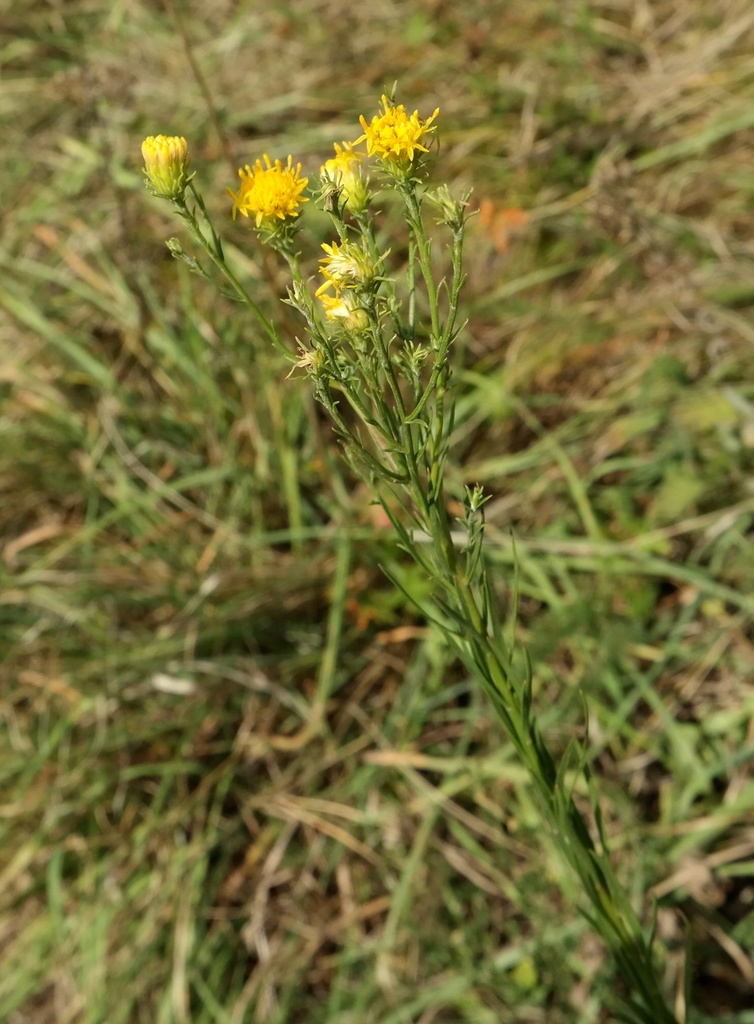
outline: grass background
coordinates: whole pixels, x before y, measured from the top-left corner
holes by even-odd
[[[142,187],[139,141],[156,131],[188,136],[200,188],[227,235],[229,255],[292,340],[301,328],[278,302],[286,277],[243,224],[231,225],[225,192],[239,164],[294,153],[311,174],[397,79],[400,99],[426,116],[439,105],[441,144],[433,179],[473,190],[481,211],[468,230],[467,330],[459,360],[453,490],[477,480],[490,492],[490,555],[510,581],[515,532],[521,587],[520,635],[532,655],[544,728],[556,749],[584,725],[580,693],[589,699],[589,736],[617,870],[646,912],[654,892],[670,992],[680,986],[686,930],[693,940],[692,993],[698,1019],[754,1022],[753,638],[754,294],[754,15],[749,0],[527,0],[413,0],[178,3],[0,0],[1,235],[0,318],[0,1020],[15,1024],[409,1024],[606,1022],[605,996],[618,982],[592,934],[560,892],[578,896],[562,873],[510,748],[472,683],[379,572],[402,559],[363,490],[352,481],[314,401],[232,304],[170,257],[162,241],[182,228]],[[309,256],[330,235],[315,218]]]

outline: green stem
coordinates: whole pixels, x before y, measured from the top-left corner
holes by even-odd
[[[239,300],[247,306],[276,348],[288,355],[289,351],[279,338],[275,326],[265,315],[236,277],[226,262],[220,237],[215,230],[201,196],[190,182],[187,191],[191,192],[211,233],[211,238],[206,237],[195,214],[189,207],[184,198],[174,200],[174,204],[179,215],[187,224],[196,240],[204,250],[216,267],[228,282]]]
[[[564,793],[555,760],[546,745],[535,719],[527,709],[529,698],[525,688],[512,683],[503,655],[484,621],[475,588],[458,570],[458,555],[452,539],[449,520],[440,487],[426,530],[435,540],[436,583],[445,585],[450,580],[456,597],[456,612],[467,625],[466,634],[469,645],[466,661],[473,673],[482,681],[494,708],[526,766],[534,783],[544,818],[557,837],[560,850],[579,879],[593,909],[592,921],[612,951],[623,974],[634,990],[628,1001],[646,1024],[675,1024],[675,1018],[665,1003],[654,969],[651,947],[645,938],[639,919],[612,873],[606,852],[596,849],[585,820],[569,794]]]
[[[401,190],[406,204],[409,225],[415,238],[419,257],[419,263],[427,292],[430,314],[432,336],[436,343],[440,338],[440,318],[437,287],[432,273],[431,258],[431,244],[426,234],[422,220],[420,204],[416,192],[414,183],[410,183]]]

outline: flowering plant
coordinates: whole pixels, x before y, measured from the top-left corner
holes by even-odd
[[[666,1004],[654,965],[652,928],[647,934],[614,872],[584,745],[574,740],[559,760],[553,755],[540,730],[529,663],[525,657],[514,658],[513,644],[502,628],[496,592],[487,569],[484,546],[486,497],[479,485],[466,486],[460,522],[451,511],[444,491],[453,417],[451,348],[463,325],[459,320],[464,235],[469,194],[455,198],[447,186],[427,189],[427,163],[437,128],[438,109],[426,119],[383,96],[382,110],[369,121],[361,117],[362,134],[352,143],[334,144],[335,155],[322,164],[316,198],[332,220],[334,239],[321,245],[320,282],[314,289],[305,277],[296,244],[308,179],[301,177],[301,165],[265,157],[241,169],[239,191],[230,191],[234,213],[252,219],[264,242],[285,258],[291,274],[287,301],[300,315],[307,331],[295,354],[281,342],[274,324],[265,317],[225,261],[221,241],[187,172],[186,144],[159,147],[159,159],[150,164],[151,147],[145,142],[146,172],[152,191],[170,200],[238,297],[245,302],[272,342],[309,378],[316,398],[329,413],[349,461],[386,512],[402,546],[431,583],[431,597],[417,603],[483,689],[527,771],[544,819],[563,857],[580,882],[586,916],[605,941],[627,983],[627,993],[615,996],[623,1020],[648,1024],[671,1024],[676,1019]],[[391,251],[379,248],[369,169],[377,174],[377,183],[397,193],[404,213],[406,267],[390,264]],[[437,278],[426,219],[427,206],[449,239],[448,277]],[[572,793],[580,780],[589,814],[580,811]],[[174,239],[172,252],[191,261]]]

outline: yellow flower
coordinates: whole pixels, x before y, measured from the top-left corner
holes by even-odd
[[[354,144],[366,140],[368,153],[404,165],[412,163],[416,152],[428,152],[427,147],[422,144],[422,140],[437,127],[431,125],[439,113],[439,108],[426,120],[421,119],[417,110],[408,116],[403,105],[393,105],[386,95],[381,98],[385,113],[374,116],[369,126],[363,115],[359,118],[364,134],[358,138]]]
[[[233,201],[233,218],[239,212],[246,217],[254,215],[257,228],[263,224],[272,231],[276,226],[276,221],[298,216],[300,204],[309,200],[301,195],[308,183],[308,178],[300,178],[301,164],[294,166],[290,154],[286,166],[278,159],[273,165],[268,156],[264,154],[265,167],[258,159],[253,168],[247,165],[238,172],[242,182],[237,193],[227,190]]]
[[[336,156],[326,161],[321,167],[320,174],[340,190],[351,211],[359,213],[365,209],[368,203],[367,181],[362,170],[364,156],[353,149],[353,144],[344,141],[342,146],[336,143],[334,145]]]
[[[190,178],[188,174],[188,147],[185,137],[156,135],[148,137],[143,141],[141,149],[144,162],[144,171],[148,188],[157,196],[169,199],[175,199],[181,196]]]
[[[360,174],[363,156],[353,149],[353,144],[344,141],[342,146],[336,143],[334,145],[336,156],[326,161],[321,169],[321,173],[328,176],[334,181],[343,182]]]
[[[331,283],[338,287],[363,287],[370,284],[376,276],[377,270],[374,260],[362,247],[351,242],[346,242],[341,245],[334,241],[332,244],[322,243],[321,248],[327,253],[326,257],[320,260],[322,274],[326,279],[326,283],[319,288],[317,294],[326,289]]]
[[[315,292],[322,303],[327,319],[341,321],[349,328],[355,331],[363,330],[368,326],[369,320],[366,310],[361,307],[353,291],[342,290],[332,281],[328,281]],[[334,288],[334,295],[323,294],[329,286]]]

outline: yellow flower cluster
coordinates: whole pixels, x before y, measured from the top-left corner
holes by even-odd
[[[297,216],[301,204],[309,200],[302,194],[308,183],[308,179],[300,177],[301,163],[294,166],[290,154],[286,166],[279,159],[273,164],[268,156],[264,154],[265,165],[258,159],[252,168],[248,165],[238,171],[241,183],[237,193],[227,188],[228,193],[233,200],[233,218],[239,213],[246,217],[254,215],[257,228],[263,225],[270,230],[274,230],[278,221]]]
[[[439,108],[428,118],[422,120],[417,109],[409,115],[403,106],[382,95],[382,110],[368,124],[363,114],[359,120],[364,133],[353,142],[334,143],[335,154],[321,166],[322,192],[325,208],[343,225],[346,210],[364,230],[361,218],[369,206],[368,178],[365,172],[366,156],[354,147],[365,141],[368,156],[377,156],[385,170],[397,184],[407,186],[417,172],[420,154],[428,152],[427,142],[434,131]],[[269,243],[290,255],[291,221],[298,217],[303,203],[310,201],[304,194],[309,179],[301,176],[302,166],[289,155],[286,164],[263,153],[263,158],[238,170],[240,184],[237,191],[226,190],[233,201],[232,214],[254,219],[256,226],[269,232]],[[339,320],[355,332],[367,329],[383,259],[371,254],[367,246],[346,240],[343,232],[341,241],[322,245],[326,255],[320,262],[324,282],[316,291],[328,320]],[[190,180],[187,142],[184,137],[158,135],[145,138],[142,148],[147,186],[157,196],[185,203],[183,195]]]
[[[366,209],[369,201],[368,180],[363,170],[364,156],[353,148],[365,140],[369,156],[375,154],[404,179],[412,170],[416,154],[428,151],[423,142],[437,127],[432,124],[439,112],[439,108],[427,119],[421,119],[417,110],[408,115],[403,105],[395,105],[383,94],[382,99],[383,113],[375,116],[369,125],[362,114],[360,122],[364,132],[354,143],[334,144],[335,155],[321,166],[321,176],[328,182],[333,196],[341,196],[350,211],[358,215]],[[272,232],[278,226],[278,222],[298,216],[300,205],[309,200],[302,194],[309,180],[301,177],[301,163],[294,165],[290,154],[286,165],[265,155],[253,165],[239,169],[241,184],[237,192],[226,189],[233,202],[233,215],[253,216],[257,227],[263,226]]]

